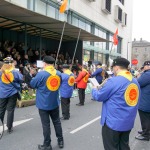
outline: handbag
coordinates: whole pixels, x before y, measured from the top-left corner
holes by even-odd
[[[21,98],[21,93],[20,89],[17,88],[16,85],[11,82],[5,73],[4,74],[5,76],[12,86],[13,85],[17,90],[17,98],[20,102]]]

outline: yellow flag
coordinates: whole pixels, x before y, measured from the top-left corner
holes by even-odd
[[[68,1],[69,0],[64,0],[61,6],[60,7],[59,13],[60,11],[60,13],[64,13],[67,7]]]

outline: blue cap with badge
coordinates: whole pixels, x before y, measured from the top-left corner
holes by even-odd
[[[144,66],[148,65],[149,66],[150,65],[150,61],[145,61],[143,65]]]

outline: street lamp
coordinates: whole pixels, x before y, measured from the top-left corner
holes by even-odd
[[[128,58],[128,44],[133,42],[128,42],[127,45],[127,60]]]

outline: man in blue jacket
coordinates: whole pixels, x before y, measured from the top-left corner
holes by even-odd
[[[111,78],[110,77],[104,85],[104,86],[99,89],[96,88],[96,87],[92,89],[92,95],[95,101],[103,102],[103,105],[101,117],[102,131],[103,142],[105,150],[130,150],[129,143],[129,136],[130,132],[134,125],[135,118],[137,113],[140,90],[140,89],[139,85],[136,79],[133,78],[131,73],[127,70],[130,62],[127,59],[123,58],[118,58],[113,61],[113,71],[115,75],[115,77]]]
[[[99,62],[96,64],[96,68],[97,68],[95,72],[90,76],[95,77],[96,77],[97,82],[100,84],[102,83],[103,77],[103,73],[104,73],[102,68],[102,64],[103,63]]]
[[[66,64],[65,64],[62,66],[63,70],[63,74],[62,72],[61,77],[62,81],[60,89],[61,103],[62,112],[63,118],[61,119],[65,120],[69,120],[70,116],[70,99],[72,95],[73,92],[75,79],[73,74],[69,69],[70,66]]]
[[[8,133],[12,133],[13,129],[14,114],[17,100],[18,98],[18,90],[19,92],[21,88],[20,85],[23,80],[23,76],[20,72],[15,70],[13,63],[13,59],[10,57],[8,57],[3,60],[4,63],[0,71],[0,118],[2,121],[3,122],[6,109],[7,111],[7,121]]]
[[[53,63],[54,65],[55,60],[53,57],[49,56],[45,56],[43,60],[44,70],[45,71],[41,71],[33,78],[32,79],[30,83],[32,88],[35,88],[36,90],[36,105],[39,110],[39,114],[41,119],[43,130],[44,140],[43,145],[39,145],[38,148],[40,150],[52,150],[51,144],[50,131],[50,116],[54,125],[55,130],[57,139],[58,139],[58,144],[60,148],[63,148],[64,144],[62,132],[62,129],[59,114],[59,106],[60,102],[59,97],[59,89],[61,81],[61,73],[55,69]]]
[[[140,140],[144,140],[149,141],[150,139],[150,61],[145,61],[144,64],[144,71],[138,79],[137,79],[139,83],[141,90],[141,96],[138,111],[139,109],[139,114],[141,122],[142,131],[137,132],[140,134],[137,137],[136,135],[136,139]]]

